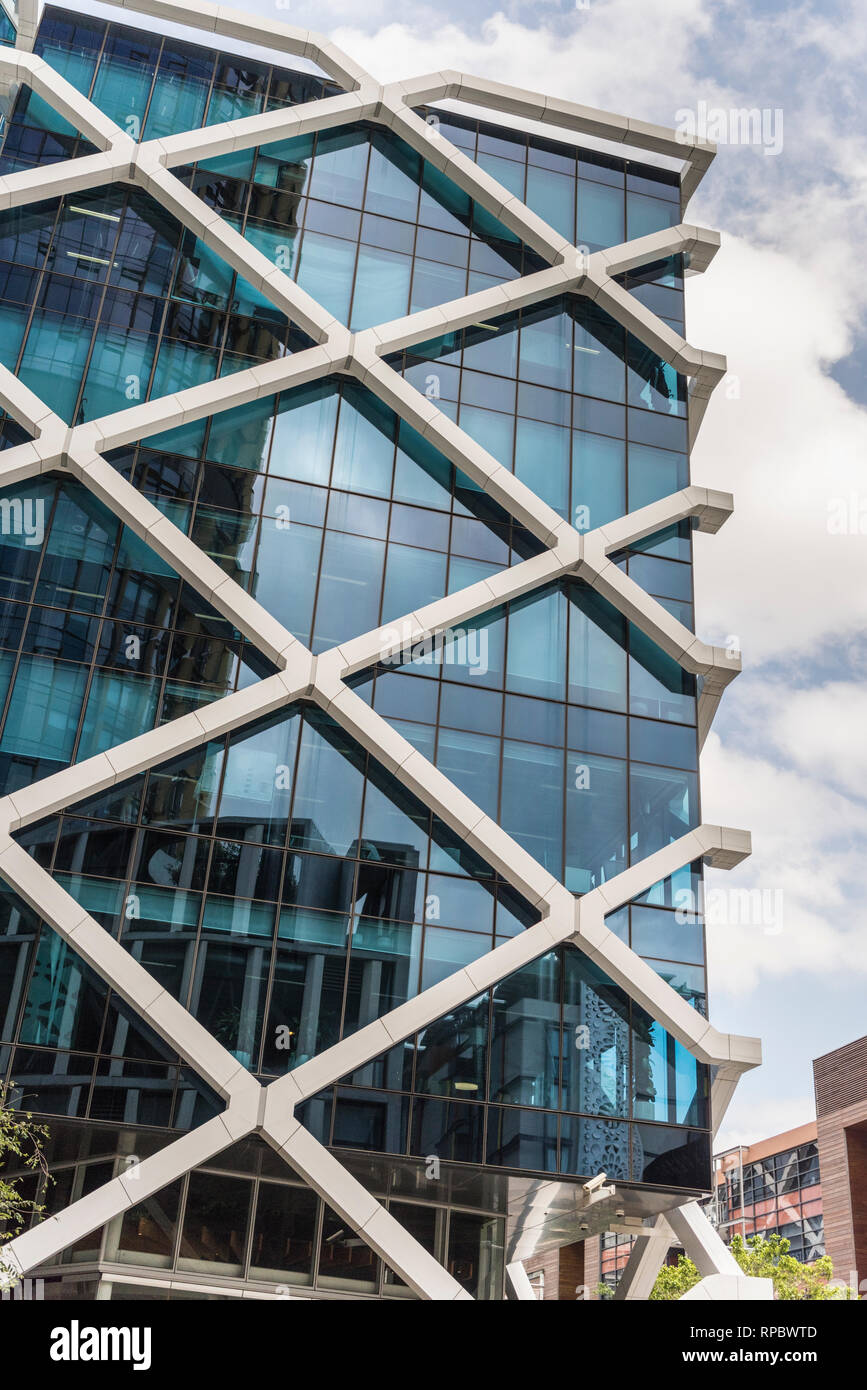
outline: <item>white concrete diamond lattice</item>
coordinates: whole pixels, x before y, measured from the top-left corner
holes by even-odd
[[[297,1120],[295,1106],[561,943],[576,945],[711,1070],[714,1121],[718,1126],[740,1074],[760,1061],[758,1040],[719,1033],[604,925],[605,915],[696,859],[729,869],[751,852],[748,833],[704,824],[578,900],[350,689],[345,678],[386,656],[398,630],[402,647],[454,627],[563,576],[579,576],[700,682],[699,733],[704,738],[723,690],[739,670],[739,659],[700,641],[611,562],[610,553],[688,517],[714,533],[733,509],[730,495],[693,486],[588,533],[579,533],[390,367],[383,356],[451,330],[568,292],[589,298],[689,380],[692,432],[726,366],[723,357],[695,349],[615,282],[615,275],[675,255],[688,255],[692,271],[704,271],[720,243],[716,233],[684,224],[590,255],[569,243],[411,109],[448,98],[682,159],[682,199],[686,202],[714,154],[711,144],[685,145],[669,130],[449,71],[383,87],[332,44],[309,32],[216,6],[167,0],[107,0],[119,8],[312,60],[346,90],[341,95],[138,144],[31,51],[37,22],[37,0],[19,0],[19,49],[0,50],[0,73],[7,88],[26,84],[85,135],[99,153],[0,178],[0,211],[119,181],[145,190],[314,340],[314,347],[71,429],[5,368],[0,369],[0,404],[33,438],[1,456],[0,486],[7,487],[53,470],[78,479],[274,663],[278,674],[0,800],[0,875],[225,1101],[224,1112],[5,1246],[2,1257],[23,1275],[243,1137],[258,1132],[423,1299],[466,1299],[471,1296]],[[265,1087],[13,841],[16,831],[177,755],[300,700],[314,701],[534,905],[542,917],[536,925]],[[105,452],[265,396],[337,373],[355,378],[426,438],[545,545],[545,553],[315,657],[107,462]],[[362,119],[393,130],[549,263],[546,270],[362,332],[350,332],[174,176],[173,167]]]

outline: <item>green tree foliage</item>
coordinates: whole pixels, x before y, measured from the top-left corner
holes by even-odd
[[[680,1298],[700,1280],[701,1276],[693,1261],[681,1253],[675,1266],[664,1265],[660,1271],[650,1295],[650,1300],[675,1300]]]
[[[745,1274],[754,1277],[764,1277],[773,1279],[775,1298],[783,1301],[802,1300],[837,1300],[857,1297],[854,1291],[839,1284],[832,1285],[833,1267],[829,1256],[824,1256],[808,1264],[802,1263],[789,1254],[790,1242],[778,1234],[773,1234],[768,1237],[751,1236],[746,1241],[737,1233],[732,1239],[731,1250]]]
[[[833,1269],[830,1257],[824,1256],[809,1264],[802,1263],[789,1254],[790,1242],[778,1234],[768,1236],[754,1235],[745,1239],[737,1233],[731,1241],[731,1251],[744,1274],[752,1277],[769,1278],[773,1281],[775,1299],[784,1301],[803,1300],[843,1300],[858,1297],[852,1289],[832,1283]],[[701,1276],[694,1263],[682,1254],[676,1265],[662,1267],[650,1296],[652,1300],[678,1300],[700,1280]]]
[[[5,1170],[9,1168],[25,1169],[48,1174],[42,1146],[49,1135],[47,1129],[34,1123],[32,1115],[12,1109],[8,1104],[9,1088],[4,1085],[0,1087],[0,1169]],[[15,1179],[7,1180],[0,1175],[0,1248],[22,1231],[29,1217],[35,1213],[41,1214],[44,1208],[21,1194]],[[3,1260],[0,1252],[0,1289],[12,1287],[17,1281],[14,1271]]]

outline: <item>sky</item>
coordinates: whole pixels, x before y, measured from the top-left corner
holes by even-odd
[[[860,4],[833,0],[800,4],[734,0],[515,0],[417,0],[410,6],[391,0],[233,0],[235,8],[327,33],[383,82],[449,67],[668,126],[677,126],[682,111],[760,109],[774,140],[724,143],[688,210],[687,221],[720,229],[723,245],[708,273],[687,281],[687,336],[695,346],[727,354],[729,375],[711,401],[693,455],[693,482],[734,493],[736,513],[717,535],[696,537],[697,635],[720,644],[736,637],[745,667],[726,695],[701,759],[704,820],[752,830],[754,855],[733,873],[709,873],[714,905],[708,927],[711,1021],[722,1030],[762,1036],[765,1064],[742,1079],[716,1146],[758,1140],[814,1118],[811,1059],[867,1033],[867,923],[861,881],[867,856],[867,284],[860,266],[867,225],[867,130],[862,122],[867,21]],[[738,889],[750,889],[763,910],[745,914]]]

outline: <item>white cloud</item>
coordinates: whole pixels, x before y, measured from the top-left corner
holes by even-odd
[[[827,989],[835,977],[867,974],[867,913],[859,893],[867,842],[867,808],[809,773],[775,764],[760,754],[742,753],[711,734],[704,758],[703,799],[706,818],[752,829],[754,854],[733,872],[709,874],[710,906],[718,906],[707,927],[711,985],[733,993],[750,992],[761,983],[809,970]],[[749,911],[742,890],[752,891]]]
[[[440,17],[439,22],[429,23],[423,10],[421,22],[402,18],[370,34],[357,26],[341,26],[334,34],[335,42],[353,53],[372,73],[386,80],[448,67],[609,109],[644,112],[662,102],[667,107],[671,104],[670,72],[686,67],[692,42],[710,29],[710,16],[703,0],[603,0],[575,13],[575,25],[571,39],[551,26],[530,27],[509,18],[499,9],[484,22],[481,33],[471,33],[459,19]]]
[[[863,802],[867,796],[867,685],[837,681],[788,693],[779,703],[769,728],[778,751],[788,756],[812,783],[828,782],[846,791],[852,798]],[[773,686],[771,692],[779,695],[779,687]]]
[[[784,1097],[759,1096],[742,1101],[731,1117],[727,1116],[714,1143],[714,1150],[718,1153],[739,1144],[749,1145],[799,1127],[815,1120],[815,1103],[813,1095],[805,1093]]]
[[[867,622],[867,534],[831,534],[837,503],[863,498],[867,531],[867,415],[826,372],[826,364],[842,357],[850,345],[853,313],[824,256],[799,264],[791,255],[726,236],[716,262],[704,277],[694,277],[688,296],[688,330],[693,343],[726,353],[732,378],[712,399],[694,455],[693,474],[697,481],[734,492],[735,514],[713,541],[699,542],[697,576],[699,612],[711,634],[737,633],[748,667],[780,655],[806,654],[830,633],[853,634]]]

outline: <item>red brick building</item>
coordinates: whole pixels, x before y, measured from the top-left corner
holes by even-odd
[[[790,1254],[807,1264],[825,1253],[823,1226],[823,1204],[816,1122],[810,1123],[749,1145],[739,1145],[715,1156],[715,1190],[710,1209],[711,1218],[728,1244],[735,1233],[743,1236],[779,1234],[790,1241]]]
[[[837,1276],[858,1287],[862,1297],[867,1293],[867,1036],[816,1059],[813,1064],[817,1117],[818,1144],[822,1181],[826,1248]]]

